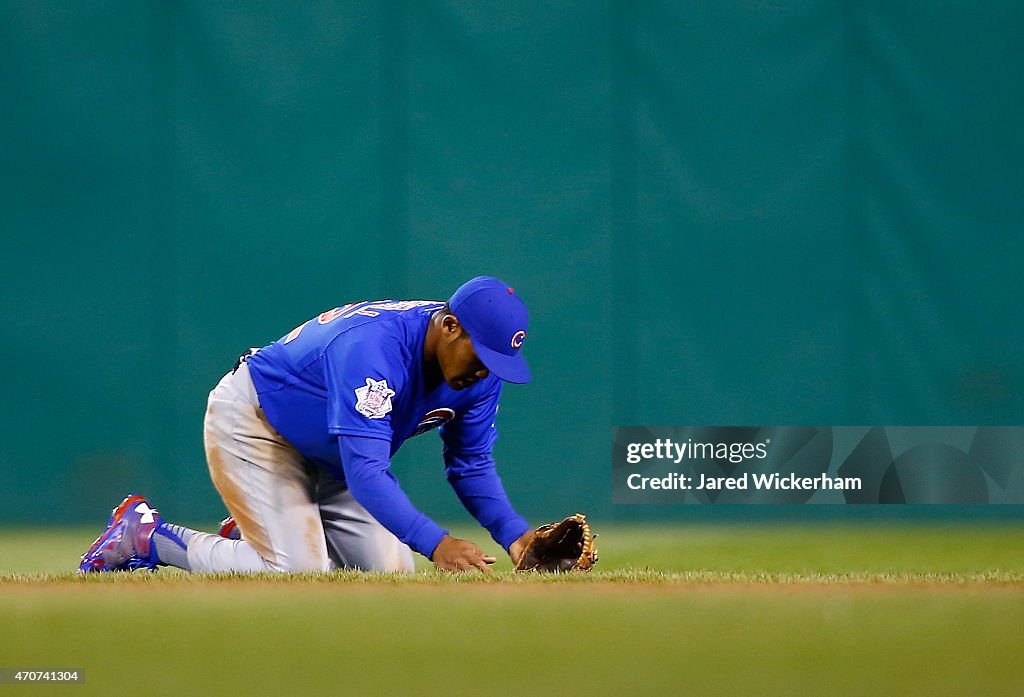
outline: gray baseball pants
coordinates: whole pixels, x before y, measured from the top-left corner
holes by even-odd
[[[325,571],[336,568],[353,568],[371,571],[414,571],[413,552],[367,512],[343,485],[308,461],[267,422],[245,361],[235,371],[227,373],[210,394],[204,425],[205,448],[211,479],[242,534],[242,540],[231,540],[204,533],[194,535],[188,542],[188,559],[193,571],[206,572]]]

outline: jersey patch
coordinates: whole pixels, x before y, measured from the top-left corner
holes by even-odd
[[[386,378],[378,381],[367,376],[365,386],[358,388],[354,390],[357,400],[355,404],[356,411],[371,419],[379,419],[385,417],[392,409],[391,397],[397,393],[388,386]]]
[[[454,418],[455,414],[454,410],[447,408],[438,408],[427,413],[420,422],[410,437],[414,437],[420,435],[436,428],[450,421]]]

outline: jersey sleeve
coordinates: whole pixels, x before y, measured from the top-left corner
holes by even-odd
[[[509,500],[495,466],[492,451],[497,438],[496,417],[502,385],[499,379],[479,401],[442,428],[442,435],[447,479],[466,509],[491,535],[505,550],[529,528],[528,522],[516,512]]]
[[[417,552],[431,559],[439,542],[448,532],[424,514],[418,511],[401,488],[398,481],[390,471],[389,442],[373,438],[341,435],[338,440],[346,482],[352,495],[371,515],[400,540]]]
[[[447,479],[465,508],[491,535],[494,540],[506,550],[524,533],[531,528],[525,519],[516,512],[508,498],[502,482],[496,470],[494,461],[490,454],[471,455],[467,456],[456,455],[446,450],[444,455]]]
[[[323,356],[326,383],[328,392],[327,421],[328,432],[335,435],[350,435],[392,440],[391,414],[395,400],[401,399],[403,390],[408,382],[406,365],[396,346],[398,342],[376,341],[374,337],[352,338],[342,334],[326,348]]]

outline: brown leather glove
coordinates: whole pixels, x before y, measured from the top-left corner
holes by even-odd
[[[592,534],[584,514],[578,513],[564,519],[560,522],[544,525],[537,529],[534,536],[521,555],[515,569],[517,571],[533,571],[553,573],[566,572],[587,572],[598,562],[598,554],[594,541],[597,536]]]

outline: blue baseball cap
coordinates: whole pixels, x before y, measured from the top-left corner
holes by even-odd
[[[520,352],[528,326],[528,310],[513,288],[497,278],[480,276],[465,283],[457,289],[448,302],[449,308],[469,334],[474,350],[486,368],[502,380],[513,383],[525,383],[531,380],[530,370]]]

